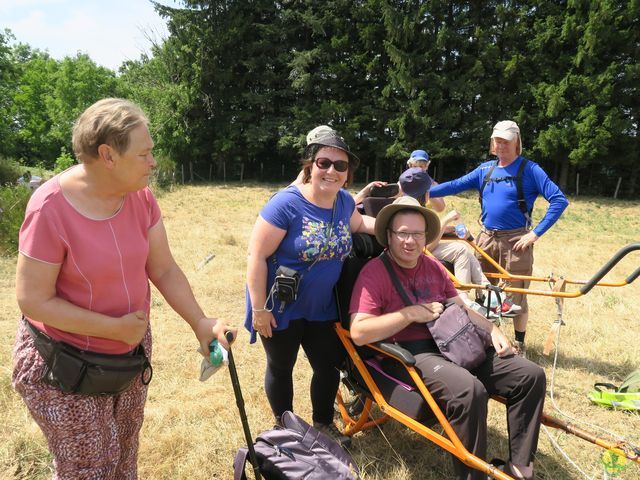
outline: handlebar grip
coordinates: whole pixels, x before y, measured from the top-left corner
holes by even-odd
[[[580,293],[583,295],[590,291],[619,261],[629,253],[636,250],[640,250],[640,242],[629,244],[622,248],[584,285],[580,289]],[[636,279],[640,274],[640,268],[627,278],[627,284]]]

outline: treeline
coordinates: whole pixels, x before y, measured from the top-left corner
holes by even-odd
[[[47,162],[67,145],[71,120],[90,102],[105,95],[123,95],[140,103],[150,115],[158,150],[196,178],[243,178],[280,180],[294,177],[305,131],[325,122],[340,130],[364,162],[355,179],[395,179],[411,150],[424,147],[432,155],[438,180],[454,178],[486,158],[491,126],[500,119],[516,119],[522,130],[526,155],[542,164],[565,191],[622,197],[638,198],[640,170],[638,124],[640,117],[640,2],[617,0],[440,1],[366,0],[201,1],[183,0],[184,8],[175,9],[155,4],[168,23],[170,36],[152,49],[152,55],[122,64],[118,75],[96,66],[84,55],[58,62],[25,47],[10,47],[0,33],[0,109],[0,155]]]

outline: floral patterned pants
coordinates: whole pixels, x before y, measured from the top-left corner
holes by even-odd
[[[137,478],[137,456],[140,430],[143,422],[144,406],[148,388],[137,378],[128,390],[118,395],[106,396],[89,396],[64,393],[42,381],[46,366],[25,326],[24,320],[20,320],[13,355],[13,385],[24,401],[32,416],[42,430],[54,459],[54,480],[104,480],[108,479],[129,480]],[[143,341],[147,354],[151,359],[151,335],[149,330]]]

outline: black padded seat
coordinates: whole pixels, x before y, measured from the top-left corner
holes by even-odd
[[[371,197],[366,197],[362,202],[363,207],[365,215],[373,217],[377,216],[381,209],[390,204],[395,200],[393,198]]]

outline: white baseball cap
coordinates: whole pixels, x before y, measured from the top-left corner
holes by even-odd
[[[512,141],[516,136],[520,136],[520,130],[517,124],[513,121],[507,120],[503,120],[495,124],[491,137],[492,138],[500,138],[508,141]]]
[[[336,131],[330,127],[326,125],[320,125],[309,131],[306,137],[306,141],[307,145],[313,144],[317,139],[328,136],[333,135],[337,135]]]

